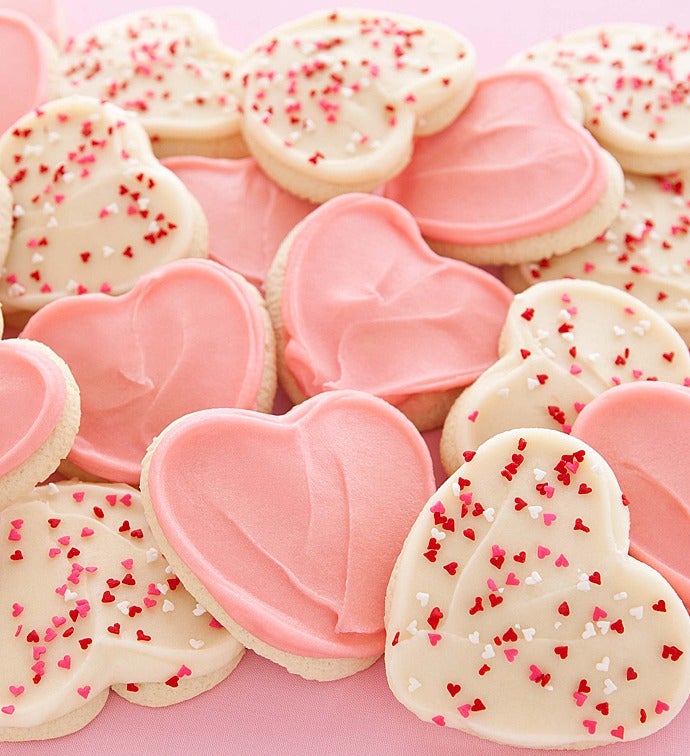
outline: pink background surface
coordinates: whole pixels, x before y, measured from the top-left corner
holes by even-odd
[[[407,754],[415,753],[502,756],[531,753],[527,750],[502,747],[461,733],[420,722],[394,699],[387,688],[382,661],[349,679],[328,683],[306,682],[248,651],[236,671],[215,689],[194,700],[156,711],[129,704],[112,694],[102,714],[81,732],[58,740],[16,745],[0,744],[0,752],[35,756],[98,753],[117,754],[170,753],[331,754]],[[510,55],[541,39],[599,22],[638,21],[690,29],[690,3],[686,0],[608,2],[589,0],[567,3],[530,0],[462,2],[455,0],[378,0],[372,7],[431,18],[449,24],[467,36],[476,46],[480,73],[488,73],[500,67]],[[325,6],[315,0],[293,0],[290,4],[271,0],[193,0],[188,3],[208,12],[217,19],[224,43],[240,50],[274,26]],[[644,740],[601,748],[597,755],[640,756],[653,753],[675,756],[688,753],[690,738],[690,703],[667,728]],[[63,0],[65,30],[77,33],[106,18],[139,8],[168,5],[172,2],[132,0],[103,1]],[[436,453],[439,433],[426,434],[431,448]],[[548,711],[538,711],[535,716],[549,716]]]

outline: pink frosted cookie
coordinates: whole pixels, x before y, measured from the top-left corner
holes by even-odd
[[[22,311],[26,317],[47,303],[65,295],[99,291],[118,295],[132,288],[139,277],[162,264],[181,257],[207,256],[207,224],[199,205],[177,177],[154,158],[145,132],[133,117],[111,104],[77,96],[53,101],[22,118],[0,138],[0,168],[8,177],[14,200],[14,230],[0,285],[0,300],[5,312]]]
[[[67,455],[77,434],[80,418],[79,390],[65,362],[44,344],[26,340],[9,339],[0,341],[0,417],[4,418],[0,426],[0,510],[7,503],[28,490],[55,471],[61,459]],[[0,333],[3,327],[0,317]]]
[[[497,359],[498,337],[512,296],[505,286],[490,274],[461,262],[436,256],[426,245],[412,216],[393,201],[372,195],[350,194],[331,200],[306,217],[284,241],[267,278],[267,300],[277,336],[279,377],[289,396],[296,402],[324,391],[341,388],[363,390],[383,398],[398,407],[422,430],[439,426],[458,393]]]
[[[313,209],[315,205],[288,193],[265,176],[254,159],[226,160],[188,156],[169,158],[163,161],[164,165],[177,174],[200,203],[208,220],[210,258],[242,274],[258,288],[263,289],[268,269],[282,241],[289,231]]]
[[[554,428],[569,433],[578,414],[589,401],[603,392],[624,383],[658,379],[690,386],[690,356],[686,345],[676,331],[656,312],[635,298],[614,288],[589,281],[560,280],[537,284],[516,297],[508,313],[501,337],[500,359],[460,396],[448,414],[441,437],[441,459],[449,475],[461,464],[464,450],[473,450],[490,437],[504,430],[528,427]]]
[[[625,290],[657,311],[677,329],[686,342],[690,344],[690,194],[683,176],[647,177],[629,174],[626,178],[626,194],[618,216],[606,232],[590,243],[561,256],[504,269],[504,280],[518,291],[538,281],[569,277],[596,281]]]
[[[623,386],[614,392],[607,392],[590,403],[582,412],[573,425],[573,434],[598,450],[613,468],[630,507],[631,519],[631,554],[660,571],[679,593],[686,606],[690,606],[690,481],[688,477],[685,446],[690,418],[690,391],[686,388],[663,382],[646,383]]]
[[[410,166],[384,187],[384,194],[406,207],[413,215],[431,246],[441,254],[480,264],[518,262],[561,254],[589,241],[602,232],[615,216],[624,190],[620,168],[573,116],[567,93],[559,81],[538,71],[506,71],[481,80],[469,105],[449,127],[435,135],[417,142]]]
[[[51,41],[38,25],[33,20],[23,13],[5,8],[3,3],[0,7],[0,48],[4,58],[8,63],[0,80],[0,134],[27,112],[37,107],[56,95],[56,81],[57,53]]]
[[[0,8],[17,11],[27,16],[45,32],[54,43],[61,44],[63,37],[63,25],[62,10],[59,0],[1,0]]]
[[[464,107],[473,92],[475,52],[468,41],[447,26],[408,17],[342,8],[332,12],[322,12],[277,28],[254,45],[243,57],[238,69],[243,85],[243,132],[248,148],[269,176],[293,193],[320,202],[343,192],[372,190],[400,171],[410,159],[413,135],[427,135],[446,127]]]
[[[538,45],[515,57],[510,63],[519,66],[535,66],[549,71],[561,77],[581,99],[585,113],[585,124],[601,144],[612,153],[626,170],[648,174],[666,173],[690,167],[690,136],[687,125],[690,90],[687,83],[690,72],[690,35],[672,27],[660,28],[638,24],[611,24],[581,30]]]
[[[33,316],[21,335],[47,344],[68,363],[81,390],[82,417],[79,433],[67,460],[81,473],[107,480],[139,484],[142,458],[153,438],[173,420],[192,411],[213,407],[238,407],[268,412],[272,408],[276,385],[275,350],[271,322],[259,293],[237,274],[207,260],[182,260],[165,266],[141,278],[133,290],[119,298],[96,294],[56,301]]]
[[[0,557],[3,567],[0,591],[0,742],[57,737],[83,727],[103,708],[111,685],[122,696],[141,705],[162,706],[190,698],[217,684],[234,668],[245,649],[186,592],[153,541],[142,511],[139,492],[127,486],[74,483],[40,486],[0,511]]]
[[[403,415],[381,400],[359,392],[334,392],[314,398],[279,417],[232,409],[201,411],[177,420],[158,437],[145,458],[142,473],[142,493],[148,519],[157,541],[185,585],[243,644],[305,678],[325,680],[336,679],[368,667],[384,650],[384,593],[393,566],[407,532],[434,485],[430,456],[424,441]]]
[[[659,573],[628,555],[629,515],[613,473],[599,454],[580,441],[552,429],[521,429],[494,436],[431,497],[407,538],[388,591],[386,667],[392,693],[421,719],[502,743],[531,748],[581,748],[641,738],[665,726],[682,708],[690,693],[690,619],[680,599]]]
[[[240,120],[234,71],[237,54],[221,44],[215,22],[204,13],[187,7],[172,7],[136,12],[111,20],[68,40],[62,51],[60,90],[62,96],[82,94],[113,102],[126,110],[136,113],[150,136],[155,153],[160,157],[179,154],[201,154],[213,157],[237,157],[247,154],[240,133]]]

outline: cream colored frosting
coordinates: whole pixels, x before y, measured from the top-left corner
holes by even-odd
[[[179,179],[155,160],[145,133],[133,119],[116,106],[77,96],[53,101],[21,119],[0,138],[0,168],[8,177],[13,194],[15,226],[0,286],[0,300],[8,309],[34,310],[63,295],[89,292],[122,293],[131,288],[141,275],[170,260],[206,253],[206,240],[199,235],[198,207]]]
[[[595,448],[605,457],[615,473],[628,502],[631,516],[630,553],[662,573],[683,599],[686,606],[690,606],[690,489],[684,445],[678,441],[685,437],[690,419],[690,389],[663,382],[646,382],[641,384],[630,384],[596,398],[580,414],[573,426],[573,434]]]
[[[266,645],[294,655],[329,659],[366,658],[382,653],[385,587],[404,538],[434,484],[430,456],[421,436],[404,416],[381,400],[359,392],[330,392],[299,405],[283,416],[264,415],[243,410],[206,410],[175,421],[160,437],[149,458],[148,474],[142,483],[160,528],[171,549],[230,619]]]
[[[200,203],[209,223],[209,247],[211,259],[239,272],[255,285],[263,290],[268,269],[283,239],[294,226],[317,206],[291,195],[268,178],[251,158],[228,160],[189,156],[163,159],[163,165],[175,172]]]
[[[512,273],[524,285],[544,280],[572,277],[596,281],[625,290],[654,309],[680,331],[690,328],[690,193],[682,176],[647,177],[629,174],[626,178],[626,193],[619,215],[606,232],[589,244],[564,255],[518,266]]]
[[[472,93],[474,74],[474,50],[467,40],[447,26],[397,15],[342,9],[331,12],[322,12],[273,30],[246,53],[238,67],[243,83],[243,130],[248,142],[300,174],[313,179],[342,184],[344,188],[362,181],[377,186],[408,160],[413,133],[424,134],[443,129],[464,106]]]
[[[690,358],[687,347],[676,331],[659,315],[634,297],[616,289],[589,281],[560,280],[537,284],[516,297],[509,311],[501,338],[501,358],[458,398],[447,418],[442,439],[444,465],[449,473],[460,464],[462,450],[473,449],[493,435],[511,428],[532,427],[555,428],[569,433],[579,412],[594,397],[623,383],[651,380],[662,380],[690,386]]]
[[[189,412],[210,407],[241,407],[256,410],[266,361],[275,359],[266,352],[266,322],[257,293],[238,275],[208,260],[183,260],[164,266],[142,278],[130,293],[115,298],[97,294],[57,301],[34,315],[21,335],[47,344],[67,362],[80,388],[82,414],[79,432],[68,458],[80,468],[103,479],[139,484],[141,461],[151,440],[173,420]]]
[[[539,72],[526,70],[499,73],[481,80],[469,105],[450,126],[437,134],[417,142],[410,165],[384,187],[384,195],[396,200],[412,213],[426,237],[452,244],[496,244],[541,234],[574,222],[595,206],[608,185],[608,172],[601,150],[591,136],[572,115],[566,92],[558,81]]]
[[[281,303],[286,365],[303,393],[309,396],[329,389],[346,388],[364,390],[396,403],[413,394],[444,390],[467,385],[497,359],[498,336],[512,295],[496,278],[474,266],[435,255],[424,242],[412,215],[391,200],[369,195],[349,194],[329,201],[306,218],[291,239]]]
[[[9,65],[0,80],[0,134],[11,126],[17,119],[46,101],[51,95],[51,68],[55,54],[52,44],[37,24],[24,14],[0,6],[0,49]]]
[[[581,30],[538,45],[515,57],[511,63],[519,66],[532,65],[546,69],[563,78],[582,100],[586,115],[585,124],[605,147],[618,157],[624,168],[651,174],[675,170],[690,165],[690,138],[687,127],[687,108],[690,96],[687,81],[690,70],[690,55],[687,33],[669,26],[664,28],[635,24],[609,24]]]
[[[61,54],[61,95],[83,94],[110,101],[138,115],[154,143],[159,138],[219,138],[239,133],[240,115],[238,111],[234,70],[237,54],[220,44],[215,23],[208,15],[191,8],[179,7],[140,11],[107,21],[67,41]]]
[[[503,743],[538,748],[586,747],[641,738],[666,725],[681,710],[690,693],[690,618],[678,596],[660,574],[628,555],[629,516],[614,475],[602,457],[581,441],[549,429],[522,429],[502,433],[488,441],[429,499],[405,543],[389,591],[386,654],[388,681],[395,696],[422,719]]]
[[[35,727],[73,712],[113,684],[128,683],[128,695],[135,701],[138,684],[153,682],[165,683],[184,698],[185,681],[223,669],[238,659],[244,649],[186,592],[155,545],[142,512],[139,492],[129,487],[74,483],[38,487],[0,512],[3,576],[0,588],[0,639],[3,661],[0,671],[0,732],[16,727]]]
[[[45,443],[54,431],[63,413],[67,395],[67,389],[63,372],[53,358],[34,348],[32,344],[14,339],[0,341],[0,359],[2,379],[0,383],[0,416],[6,419],[0,426],[0,477],[17,468]]]

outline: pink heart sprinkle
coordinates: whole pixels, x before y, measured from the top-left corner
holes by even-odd
[[[20,532],[16,528],[12,528],[9,533],[8,540],[13,541],[20,541],[22,537]]]
[[[34,646],[33,649],[33,658],[36,662],[43,654],[45,654],[47,650],[45,646]]]
[[[531,664],[530,667],[530,674],[529,679],[532,681],[538,681],[544,675],[537,665]]]
[[[12,705],[7,705],[9,706],[5,706],[0,709],[3,713],[10,715],[14,713],[15,709],[16,708]]]
[[[12,520],[10,524],[15,528],[20,529],[21,529],[24,523],[24,519],[14,519],[16,520]]]
[[[83,698],[86,699],[89,695],[91,690],[90,686],[86,685],[77,689],[78,694]]]
[[[53,640],[57,637],[57,634],[54,629],[49,627],[46,631],[44,637],[45,642],[49,642]]]
[[[121,561],[121,565],[127,569],[132,569],[133,565],[133,560],[134,559],[131,558]]]
[[[657,700],[655,707],[655,713],[658,715],[663,713],[664,712],[669,710],[669,705],[661,700]]]
[[[67,654],[62,659],[57,662],[57,666],[64,669],[71,669],[71,656]]]
[[[18,617],[23,612],[24,608],[23,606],[15,602],[12,606],[12,616],[14,617]]]
[[[594,621],[599,621],[597,620],[603,619],[607,617],[607,612],[595,605],[592,616]]]
[[[581,367],[575,363],[573,363],[570,368],[570,373],[573,375],[577,375],[581,373],[582,373],[582,367]]]
[[[555,565],[558,567],[565,567],[569,566],[569,563],[566,557],[561,553],[557,559],[555,561]]]
[[[642,377],[643,373],[641,370],[637,369],[633,369],[633,374],[634,378],[638,379]]]
[[[586,405],[585,403],[581,402],[575,402],[574,404],[574,408],[578,413],[582,411]]]
[[[546,526],[550,526],[557,518],[556,514],[552,513],[544,513],[543,516],[544,523]]]
[[[470,713],[471,705],[471,704],[467,703],[469,704],[464,704],[458,707],[457,708],[458,712],[465,718],[468,718]]]
[[[472,502],[473,495],[472,492],[468,492],[460,494],[459,499],[468,506],[470,506]]]
[[[150,595],[160,595],[160,591],[155,584],[151,583],[148,587],[147,593]]]
[[[510,572],[507,577],[506,580],[506,584],[509,585],[516,586],[520,584],[520,581],[515,574],[516,573]]]
[[[475,422],[478,416],[478,410],[475,410],[467,416],[467,419],[471,422]]]
[[[543,559],[551,553],[549,549],[547,547],[540,545],[538,545],[537,550],[537,555],[539,559]]]
[[[81,536],[84,537],[88,537],[94,534],[94,530],[92,528],[88,527],[84,527],[81,532]]]
[[[518,654],[518,649],[512,648],[508,649],[504,649],[504,653],[506,657],[509,662],[513,662],[516,657]]]
[[[441,501],[438,501],[430,507],[430,512],[435,513],[444,514],[446,510],[445,511],[445,507]]]
[[[490,590],[493,591],[498,591],[498,587],[493,578],[489,578],[487,581],[487,585]]]
[[[209,623],[209,627],[221,629],[223,627],[221,623],[220,623],[214,618],[213,617]]]
[[[436,646],[438,642],[442,639],[442,635],[435,633],[428,633],[428,637],[430,642],[432,646]]]
[[[445,720],[444,716],[440,715],[435,715],[437,716],[432,717],[432,721],[436,724],[440,726],[445,726]]]
[[[54,547],[50,548],[48,553],[50,558],[54,558],[60,554],[61,554],[61,549]]]
[[[492,554],[494,557],[498,557],[505,556],[506,552],[506,551],[499,546],[500,545],[492,545]]]
[[[576,459],[572,461],[566,463],[566,467],[569,471],[576,474],[579,467],[579,463]]]
[[[70,537],[71,536],[67,535],[61,537],[57,539],[58,543],[62,544],[63,545],[69,545],[70,541]]]
[[[65,623],[66,621],[66,617],[60,616],[56,616],[52,617],[52,622],[55,628],[59,627]]]
[[[121,497],[120,496],[120,501],[123,505],[128,507],[131,506],[131,498],[132,500],[131,494],[126,494]]]
[[[45,662],[41,661],[37,661],[34,665],[31,666],[31,670],[35,672],[39,676],[43,676],[45,673]]]
[[[75,501],[79,503],[83,502],[84,497],[85,493],[82,491],[77,491],[79,492],[74,492],[72,496]]]
[[[117,496],[114,494],[107,494],[105,498],[108,503],[112,506],[116,506],[115,505],[117,501]]]
[[[55,589],[55,592],[60,595],[64,596],[66,592],[67,588],[66,584],[63,584],[63,585]]]
[[[21,695],[25,690],[24,686],[20,685],[20,686],[9,685],[9,690],[14,697],[17,697]]]
[[[594,734],[596,730],[597,725],[596,721],[590,720],[583,720],[582,724],[585,726],[590,734]]]
[[[573,695],[575,699],[577,706],[580,707],[584,704],[587,698],[588,697],[584,694],[580,692],[576,691]]]
[[[152,599],[147,596],[143,599],[144,604],[149,608],[156,606],[157,602],[153,599]]]
[[[183,664],[178,671],[177,674],[178,677],[183,677],[191,675],[191,670],[187,666]]]

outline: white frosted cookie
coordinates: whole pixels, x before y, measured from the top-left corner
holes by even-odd
[[[131,289],[141,275],[165,263],[182,257],[207,256],[208,225],[197,201],[172,172],[164,168],[154,157],[146,133],[135,118],[114,105],[84,96],[54,100],[24,117],[0,137],[0,170],[7,175],[13,196],[14,229],[0,284],[0,300],[5,312],[22,311],[25,317],[49,302],[66,295],[96,292],[119,294]]]
[[[628,174],[626,178],[626,193],[618,215],[607,231],[591,242],[561,256],[504,268],[503,279],[517,292],[536,282],[561,278],[578,278],[595,281],[625,290],[657,311],[677,329],[686,342],[690,343],[690,196],[685,177],[681,175],[650,177]]]
[[[664,727],[684,706],[690,693],[690,619],[678,595],[658,572],[628,555],[630,517],[616,478],[604,459],[585,443],[554,430],[528,428],[505,432],[489,440],[430,498],[406,540],[388,589],[386,667],[389,684],[394,695],[421,719],[505,744],[535,748],[582,748],[642,738]]]
[[[441,130],[464,108],[473,91],[475,55],[469,41],[448,27],[410,17],[359,10],[344,9],[316,14],[275,29],[251,47],[242,58],[238,71],[243,85],[243,132],[248,148],[264,170],[273,180],[293,193],[320,202],[343,192],[372,190],[401,170],[410,159],[413,135],[422,136]]]
[[[384,195],[402,204],[413,214],[430,245],[438,253],[477,264],[515,263],[558,255],[597,237],[615,217],[623,194],[623,176],[619,165],[596,141],[573,114],[568,91],[557,78],[533,69],[506,71],[481,79],[468,106],[446,129],[417,143],[412,159],[406,169],[383,187]]]
[[[4,263],[7,254],[9,250],[11,234],[12,234],[13,220],[12,216],[13,206],[12,196],[6,176],[0,171],[0,266]]]
[[[78,730],[100,712],[111,686],[126,699],[148,706],[167,705],[190,698],[220,682],[236,665],[245,650],[187,593],[154,542],[143,514],[138,490],[122,485],[102,485],[73,482],[37,487],[0,511],[0,548],[4,574],[0,588],[0,643],[3,661],[0,671],[0,741],[52,738]]]
[[[62,96],[83,94],[110,101],[138,115],[150,137],[155,154],[160,157],[193,154],[215,157],[240,157],[247,154],[240,133],[240,121],[234,69],[238,54],[221,44],[215,22],[208,15],[190,7],[170,7],[136,12],[103,23],[67,41],[61,53],[61,71],[59,89]]]
[[[581,98],[585,111],[585,124],[601,144],[614,155],[626,170],[648,174],[666,173],[690,167],[690,133],[687,126],[690,91],[687,83],[690,72],[690,51],[687,34],[670,26],[665,28],[636,24],[611,24],[589,28],[563,35],[535,46],[511,59],[510,65],[544,68],[561,77]]]
[[[500,342],[500,359],[462,393],[449,412],[444,425],[440,448],[443,465],[449,474],[461,464],[465,451],[474,449],[493,435],[512,428],[539,427],[556,429],[569,433],[576,416],[592,398],[623,383],[648,380],[660,380],[690,386],[690,355],[681,337],[660,315],[640,301],[620,290],[594,282],[564,279],[540,283],[517,295],[507,315]]]

